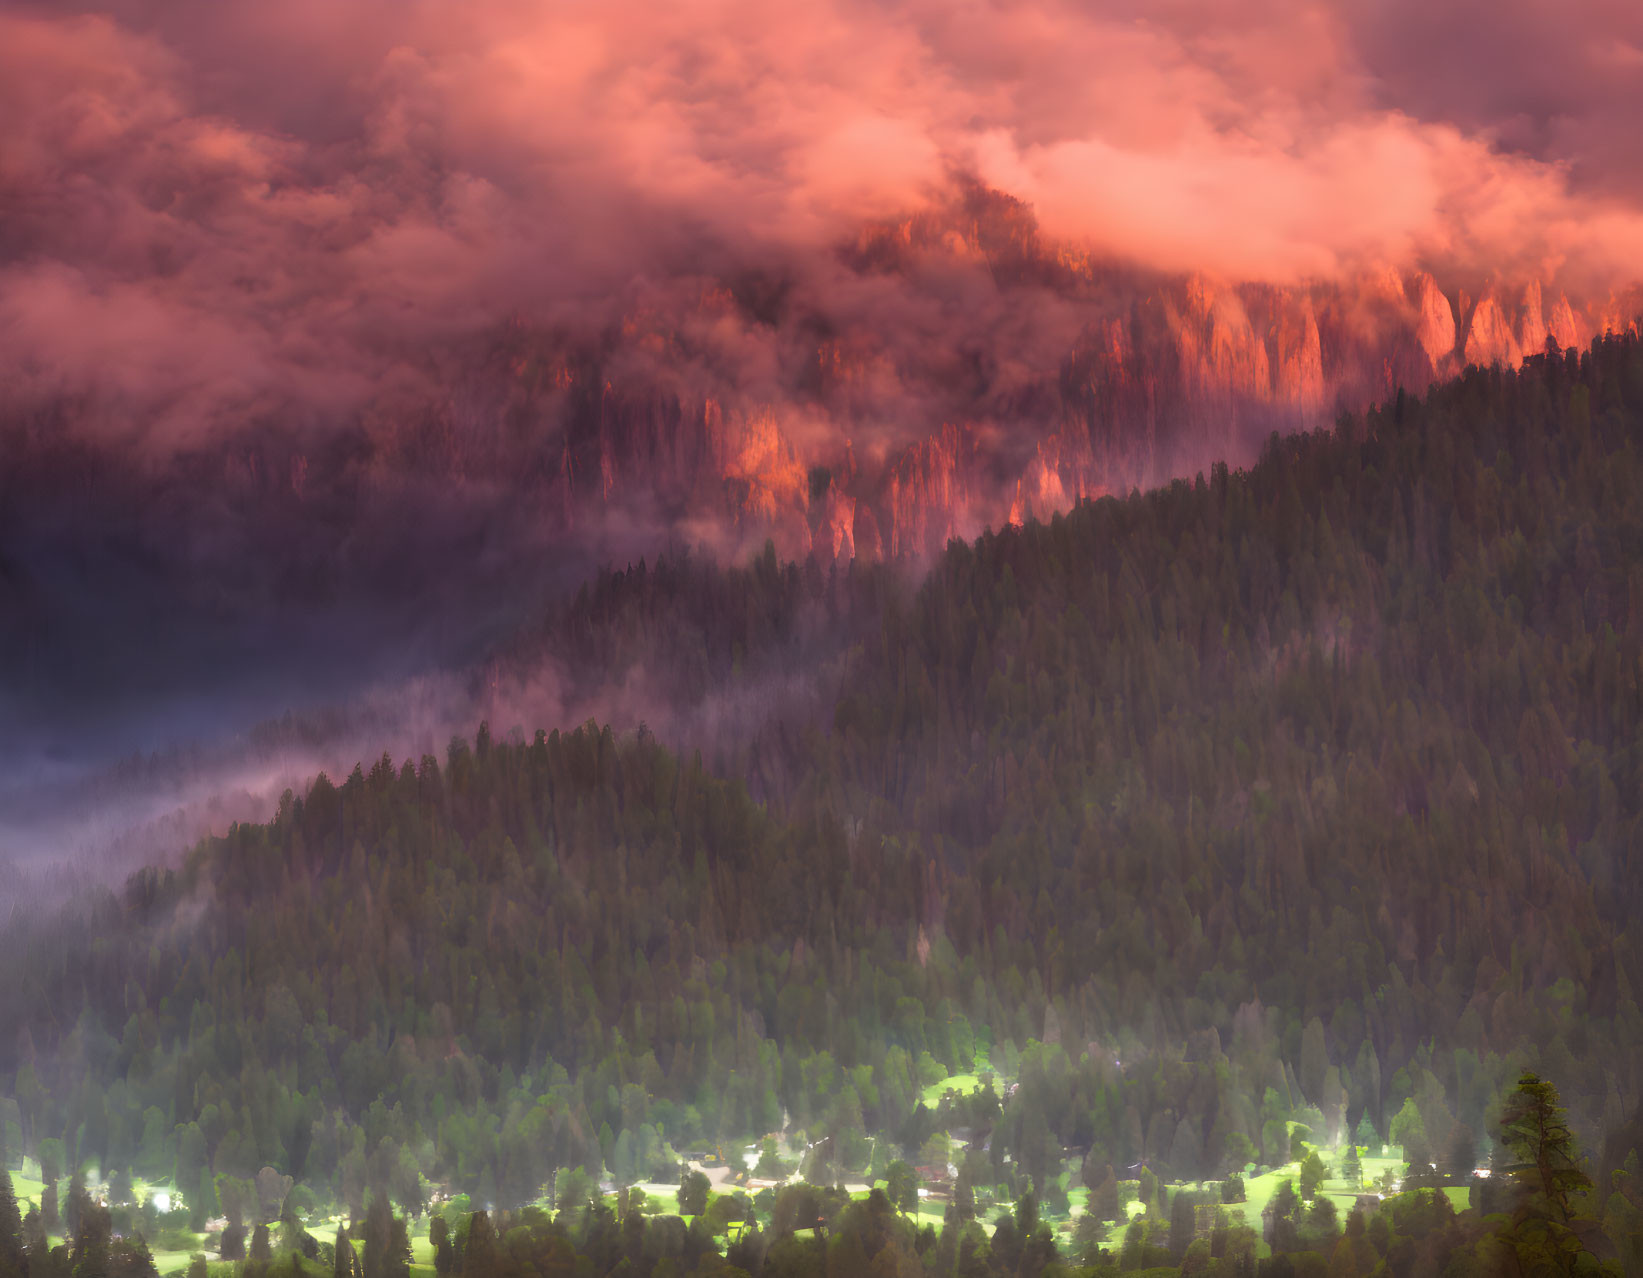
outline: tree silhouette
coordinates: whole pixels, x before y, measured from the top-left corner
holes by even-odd
[[[1498,1123],[1499,1142],[1517,1159],[1505,1169],[1530,1192],[1536,1204],[1562,1224],[1569,1219],[1571,1193],[1590,1188],[1592,1182],[1579,1166],[1576,1142],[1567,1125],[1556,1086],[1527,1071],[1519,1079],[1516,1089],[1504,1101]]]
[[[917,1208],[917,1195],[918,1185],[917,1176],[912,1166],[899,1158],[890,1164],[886,1172],[886,1194],[892,1206],[904,1216]]]

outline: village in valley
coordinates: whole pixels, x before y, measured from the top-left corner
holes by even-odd
[[[850,1203],[879,1203],[922,1232],[1006,1220],[1026,1229],[1047,1225],[1063,1255],[1092,1257],[1102,1251],[1134,1258],[1180,1256],[1196,1245],[1221,1256],[1244,1251],[1256,1259],[1299,1245],[1307,1233],[1336,1234],[1347,1219],[1370,1220],[1387,1197],[1415,1187],[1432,1190],[1459,1212],[1488,1199],[1491,1171],[1405,1162],[1404,1151],[1360,1129],[1366,1143],[1316,1144],[1306,1123],[1288,1121],[1288,1159],[1273,1166],[1249,1162],[1218,1180],[1164,1182],[1144,1161],[1118,1169],[1092,1167],[1087,1150],[1063,1148],[1060,1169],[1042,1185],[1011,1176],[1021,1191],[1012,1199],[1006,1186],[977,1183],[973,1172],[988,1165],[992,1129],[966,1124],[942,1125],[942,1116],[964,1113],[966,1101],[982,1100],[982,1112],[998,1113],[1020,1085],[989,1070],[982,1055],[975,1070],[927,1084],[921,1099],[931,1131],[911,1162],[888,1138],[870,1136],[866,1167],[845,1169],[832,1148],[834,1138],[789,1127],[754,1140],[691,1146],[678,1155],[679,1179],[621,1184],[580,1167],[562,1169],[538,1202],[509,1211],[422,1181],[422,1209],[404,1218],[411,1273],[425,1278],[452,1273],[450,1243],[466,1232],[472,1212],[493,1213],[501,1233],[515,1220],[547,1213],[574,1224],[592,1210],[659,1220],[678,1217],[678,1236],[704,1229],[720,1246],[733,1247],[751,1231],[814,1231],[824,1237]],[[20,1210],[31,1222],[54,1218],[50,1245],[74,1238],[76,1200],[108,1209],[114,1237],[140,1240],[158,1273],[233,1277],[243,1262],[284,1252],[303,1273],[352,1275],[367,1224],[268,1167],[249,1183],[219,1177],[226,1211],[191,1229],[198,1216],[179,1187],[118,1172],[107,1179],[82,1174],[48,1195],[38,1160],[26,1156],[10,1179]]]

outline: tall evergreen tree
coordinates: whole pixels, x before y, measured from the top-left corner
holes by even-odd
[[[451,1240],[447,1221],[440,1214],[433,1214],[429,1222],[429,1241],[434,1254],[434,1267],[439,1278],[449,1278],[455,1267],[455,1255]]]
[[[385,1194],[373,1193],[366,1212],[363,1252],[362,1259],[364,1278],[389,1278],[391,1268],[392,1224],[392,1213]]]
[[[87,1189],[84,1175],[77,1169],[71,1177],[69,1189],[63,1214],[63,1221],[67,1235],[77,1238],[90,1208],[94,1205]]]
[[[81,1180],[77,1175],[76,1182],[83,1200],[76,1211],[77,1225],[70,1243],[70,1258],[75,1278],[110,1278],[110,1246],[112,1239],[112,1224],[109,1210],[90,1199]],[[74,1202],[76,1195],[71,1189],[70,1202]]]
[[[1525,1072],[1503,1105],[1498,1124],[1499,1143],[1517,1159],[1506,1169],[1529,1193],[1535,1211],[1544,1212],[1562,1224],[1569,1218],[1571,1193],[1591,1188],[1591,1181],[1579,1165],[1576,1142],[1568,1126],[1556,1086],[1531,1072]]]
[[[200,1169],[198,1185],[194,1194],[190,1196],[188,1203],[190,1214],[190,1228],[196,1232],[203,1232],[207,1221],[215,1216],[218,1206],[214,1179],[210,1168],[208,1164]]]
[[[0,1271],[9,1274],[22,1274],[26,1268],[25,1243],[22,1218],[9,1172],[0,1163]]]
[[[462,1260],[462,1278],[486,1278],[493,1273],[496,1263],[497,1241],[494,1227],[487,1212],[478,1211],[473,1213],[470,1219],[467,1241]]]
[[[1454,1126],[1446,1147],[1441,1171],[1451,1180],[1463,1183],[1470,1178],[1476,1166],[1477,1150],[1476,1138],[1472,1130],[1464,1124],[1457,1122]]]
[[[58,1233],[61,1227],[61,1218],[59,1208],[59,1196],[57,1179],[53,1176],[46,1178],[42,1188],[40,1212],[43,1227],[48,1234]]]
[[[385,1278],[409,1278],[413,1257],[408,1220],[407,1216],[395,1214],[391,1216],[389,1242],[385,1263]]]

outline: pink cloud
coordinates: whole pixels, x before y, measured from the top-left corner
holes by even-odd
[[[1554,275],[1571,287],[1599,291],[1633,272],[1643,244],[1643,214],[1624,194],[1575,184],[1571,156],[1506,151],[1488,123],[1399,105],[1358,7],[1275,0],[1229,12],[1204,3],[873,4],[835,0],[794,7],[730,0],[678,4],[423,0],[418,4],[162,5],[152,0],[114,0],[66,18],[51,7],[0,18],[0,109],[13,124],[0,148],[0,194],[15,213],[0,232],[0,322],[10,394],[54,391],[75,380],[111,390],[142,419],[186,434],[282,401],[353,413],[380,388],[429,376],[425,349],[479,332],[511,312],[592,330],[679,277],[722,268],[738,255],[806,259],[827,280],[826,254],[868,220],[906,215],[966,171],[1029,203],[1045,231],[1075,247],[1169,272],[1202,271],[1232,279],[1294,281],[1445,262],[1470,272]],[[1557,45],[1562,66],[1618,66],[1626,39],[1600,49]],[[877,296],[882,314],[924,304]]]

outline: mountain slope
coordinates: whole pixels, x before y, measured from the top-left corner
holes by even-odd
[[[1614,1129],[1638,1102],[1638,854],[1643,786],[1643,343],[1626,337],[1508,371],[1482,370],[1324,433],[1274,441],[1257,464],[951,546],[916,592],[883,578],[880,617],[842,657],[830,724],[766,721],[722,765],[769,799],[766,808],[643,736],[621,741],[595,729],[507,744],[488,738],[397,769],[390,760],[290,801],[268,826],[243,826],[65,920],[14,919],[4,934],[6,1053],[21,1140],[61,1133],[83,1156],[191,1176],[270,1163],[338,1190],[365,1182],[350,1159],[401,1160],[497,1201],[523,1201],[566,1159],[639,1173],[673,1143],[770,1130],[786,1111],[864,1160],[875,1130],[917,1149],[930,1130],[915,1104],[922,1083],[988,1058],[1024,1084],[1000,1115],[991,1157],[1047,1169],[1064,1146],[1201,1176],[1272,1140],[1272,1108],[1333,1131],[1416,1113],[1431,1144],[1486,1127],[1492,1104],[1526,1060],[1557,1081],[1585,1127]],[[702,598],[683,572],[614,577],[579,614],[584,654],[666,651]],[[701,587],[739,618],[796,616],[827,587],[766,564]],[[723,632],[703,625],[683,661],[719,662]]]

